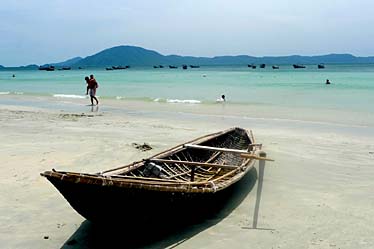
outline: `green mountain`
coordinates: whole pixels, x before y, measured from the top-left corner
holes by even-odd
[[[125,65],[138,66],[167,65],[197,64],[198,65],[230,65],[255,64],[265,63],[270,64],[308,64],[329,63],[333,64],[346,63],[374,63],[374,57],[356,57],[350,54],[333,54],[317,56],[299,56],[301,55],[283,56],[276,57],[274,56],[256,57],[245,55],[231,56],[203,57],[199,57],[170,55],[166,56],[154,51],[145,49],[140,47],[130,46],[118,46],[112,48],[106,49],[98,53],[76,61],[70,66],[114,66]]]
[[[56,63],[51,63],[43,65],[43,66],[52,65],[56,67],[68,67],[73,65],[77,63],[83,59],[80,57],[75,57],[71,59],[69,59],[67,60],[62,62]]]
[[[26,66],[22,66],[19,68],[26,69],[38,69],[39,67],[39,66],[35,64],[31,64]]]
[[[81,60],[74,64],[74,66],[94,66],[131,65],[143,66],[146,65],[151,65],[159,63],[166,63],[165,56],[162,55],[154,51],[148,50],[140,47],[126,46],[119,46],[104,50],[94,55],[85,58]]]
[[[52,65],[56,67],[71,67],[75,68],[80,67],[100,67],[123,66],[129,65],[133,66],[174,65],[179,66],[184,64],[189,65],[235,65],[258,64],[264,63],[269,64],[317,64],[321,63],[332,64],[347,64],[370,63],[374,63],[374,57],[357,57],[350,54],[333,54],[314,56],[302,56],[298,55],[284,56],[271,56],[257,57],[245,55],[229,56],[203,57],[184,56],[174,55],[163,55],[155,51],[133,46],[118,46],[109,48],[90,56],[84,57],[86,58],[77,57],[58,63],[49,63],[44,65]],[[0,69],[5,69],[6,68],[0,65]],[[30,65],[29,68],[35,67],[34,65]]]

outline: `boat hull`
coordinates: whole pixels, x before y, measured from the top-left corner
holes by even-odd
[[[242,182],[245,177],[226,188],[216,192],[197,193],[177,192],[138,189],[134,188],[125,188],[112,185],[103,186],[97,185],[82,184],[66,181],[61,181],[52,177],[47,177],[49,181],[53,184],[76,211],[86,219],[96,223],[109,223],[121,221],[125,221],[132,224],[145,224],[163,221],[171,222],[176,219],[180,222],[186,222],[198,220],[204,218],[217,212],[227,203],[235,191],[243,191],[242,186],[238,187]]]

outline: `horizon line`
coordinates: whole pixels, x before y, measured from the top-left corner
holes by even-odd
[[[85,56],[84,57],[80,56],[71,57],[67,59],[63,60],[63,59],[59,62],[54,62],[38,64],[34,63],[14,66],[7,66],[0,63],[0,66],[7,68],[8,67],[25,67],[33,65],[39,65],[56,64],[64,62],[72,59],[79,58],[84,59],[110,49],[121,47],[129,47],[138,48],[146,50],[155,52],[163,56],[175,56],[186,57],[203,58],[212,59],[222,57],[237,57],[244,56],[256,58],[271,58],[294,57],[292,56],[299,57],[314,57],[334,55],[345,55],[352,56],[356,58],[369,58],[374,57],[374,55],[358,56],[348,52],[336,53],[336,52],[321,54],[312,54],[308,55],[302,54],[275,55],[266,55],[258,56],[246,54],[238,54],[234,55],[232,54],[209,56],[186,55],[178,54],[162,54],[156,50],[142,47],[135,45],[118,45],[103,49],[93,54]]]

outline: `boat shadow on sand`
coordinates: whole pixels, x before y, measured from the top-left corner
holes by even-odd
[[[112,225],[105,224],[96,224],[87,220],[83,222],[75,233],[66,241],[62,247],[64,249],[77,249],[106,248],[173,248],[183,243],[197,234],[218,223],[232,212],[246,197],[252,190],[255,185],[257,178],[257,171],[254,166],[241,180],[233,185],[228,192],[226,200],[214,212],[200,216],[196,216],[196,214],[189,214],[184,211],[178,220],[171,220],[167,219],[167,214],[157,213],[157,217],[161,217],[151,223],[147,222],[137,222],[136,224],[124,222],[113,222]]]

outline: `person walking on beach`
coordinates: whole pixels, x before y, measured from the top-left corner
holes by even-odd
[[[90,75],[90,78],[86,76],[85,78],[87,85],[86,91],[86,95],[90,95],[91,104],[92,106],[94,105],[93,100],[97,101],[96,102],[96,105],[100,104],[99,103],[98,99],[96,97],[96,89],[98,88],[98,84],[93,75]]]

